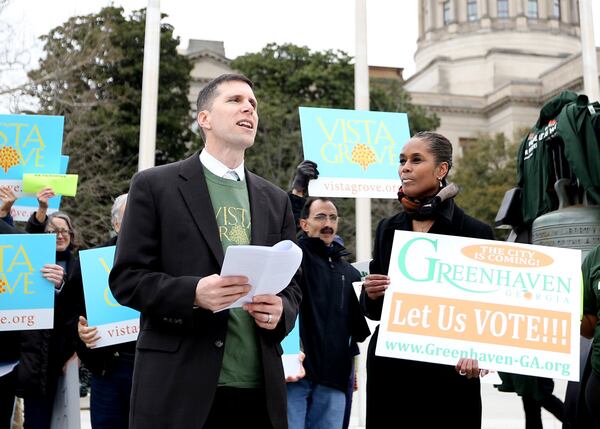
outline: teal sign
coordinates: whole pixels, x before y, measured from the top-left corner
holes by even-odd
[[[6,179],[21,180],[23,173],[57,173],[60,169],[60,160],[63,136],[64,118],[60,116],[30,115],[0,115],[0,180]]]
[[[82,251],[79,253],[83,282],[85,302],[89,326],[96,326],[125,321],[133,319],[139,318],[139,312],[128,307],[120,305],[115,299],[109,287],[109,274],[113,264],[116,246],[109,246]]]
[[[304,159],[311,160],[317,163],[321,178],[357,178],[398,180],[399,153],[402,147],[410,138],[408,121],[406,113],[373,112],[368,111],[300,107],[299,111],[304,155]]]

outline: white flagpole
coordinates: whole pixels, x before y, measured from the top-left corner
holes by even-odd
[[[160,0],[148,0],[146,16],[142,93],[142,97],[140,129],[138,171],[153,167],[155,163],[156,131],[157,117],[157,107],[159,72],[160,48]]]
[[[356,0],[355,34],[356,40],[355,69],[355,110],[369,110],[369,73],[367,59],[367,13],[366,0]],[[355,207],[356,221],[356,261],[362,261],[371,259],[371,198],[357,198]],[[359,346],[361,351],[358,361],[357,375],[359,388],[357,394],[359,426],[364,427],[366,422],[366,363],[367,345],[364,343]]]
[[[584,83],[584,91],[590,101],[600,101],[600,91],[598,70],[597,53],[594,39],[593,18],[593,13],[592,0],[579,0],[581,44],[582,48],[583,75]]]

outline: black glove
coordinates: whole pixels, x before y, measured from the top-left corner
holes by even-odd
[[[297,191],[306,194],[307,192],[308,184],[311,179],[317,179],[319,174],[316,163],[312,161],[308,160],[304,160],[298,165],[295,176],[294,176],[292,188]]]

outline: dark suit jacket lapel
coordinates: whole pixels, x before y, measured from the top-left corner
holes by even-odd
[[[182,161],[179,173],[181,180],[179,187],[180,192],[195,223],[208,244],[210,249],[221,267],[224,256],[221,242],[219,238],[219,232],[210,196],[206,182],[202,165],[199,159],[199,154],[196,153],[187,159]],[[179,220],[175,219],[172,221],[176,222]]]
[[[266,240],[267,232],[266,226],[267,224],[266,219],[268,219],[268,202],[265,197],[265,193],[262,189],[259,182],[254,174],[253,174],[246,169],[245,172],[248,190],[252,223],[251,226],[251,244],[256,245],[264,245]]]

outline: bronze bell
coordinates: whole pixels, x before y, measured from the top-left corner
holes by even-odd
[[[588,253],[600,244],[600,206],[588,206],[585,198],[582,204],[569,205],[567,190],[568,179],[560,179],[554,184],[559,203],[559,208],[536,218],[532,226],[532,244],[563,248],[580,249],[582,253],[582,261]]]

